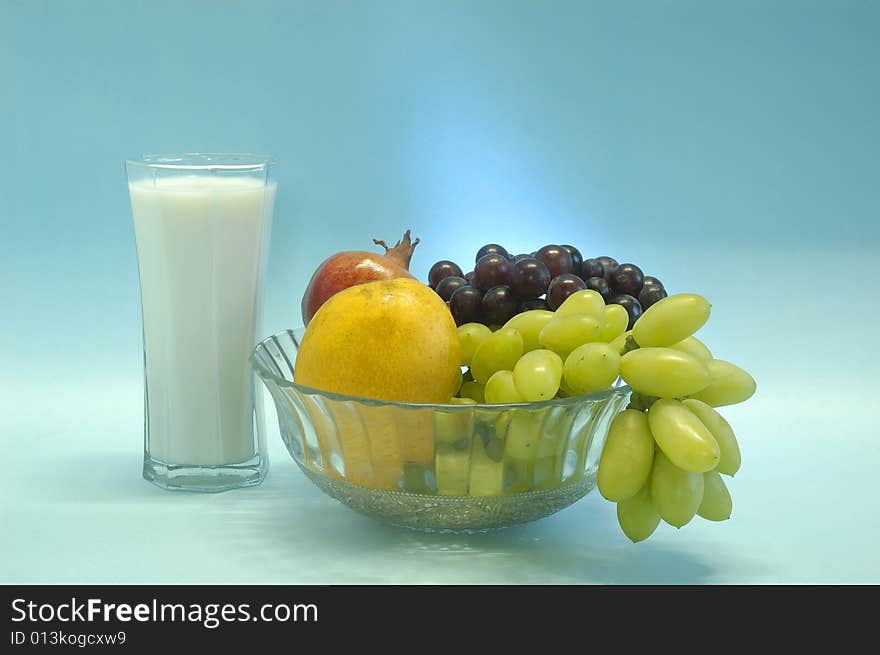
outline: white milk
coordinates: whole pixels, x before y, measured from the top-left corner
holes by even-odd
[[[218,465],[242,462],[256,455],[253,415],[253,380],[249,360],[258,328],[263,269],[276,187],[255,178],[198,176],[194,175],[132,182],[129,186],[138,253],[143,314],[149,452],[152,458],[172,465]]]

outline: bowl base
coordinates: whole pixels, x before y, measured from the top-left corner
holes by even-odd
[[[394,525],[425,532],[459,533],[484,532],[529,522],[551,515],[579,500],[595,487],[595,471],[590,471],[578,479],[551,489],[490,496],[459,496],[425,495],[394,491],[364,488],[341,479],[327,477],[300,464],[301,469],[309,479],[328,495],[360,513]]]

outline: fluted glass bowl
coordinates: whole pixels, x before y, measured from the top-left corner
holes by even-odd
[[[281,435],[289,452],[306,476],[327,494],[358,511],[396,525],[431,531],[473,531],[504,527],[548,516],[576,502],[595,487],[598,462],[611,419],[627,404],[631,388],[619,386],[597,394],[539,402],[496,405],[413,404],[352,397],[307,388],[292,382],[299,332],[289,330],[263,340],[253,351],[253,365],[275,402]]]

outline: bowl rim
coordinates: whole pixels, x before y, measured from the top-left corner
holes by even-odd
[[[275,366],[270,366],[269,362],[262,352],[269,352],[269,343],[280,351],[291,374],[293,374],[294,366],[278,337],[288,338],[296,345],[296,337],[294,329],[288,329],[262,339],[254,348],[250,357],[251,364],[259,376],[265,381],[269,381],[279,387],[293,389],[302,394],[321,397],[338,402],[354,402],[368,406],[391,406],[410,409],[433,409],[445,411],[469,411],[478,410],[504,411],[512,409],[526,409],[530,410],[577,405],[586,402],[600,402],[616,395],[633,391],[629,385],[623,384],[595,393],[540,401],[511,403],[477,403],[469,404],[447,403],[418,403],[371,398],[337,393],[305,386],[286,379],[282,371]]]

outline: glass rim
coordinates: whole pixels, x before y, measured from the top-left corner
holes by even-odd
[[[150,169],[210,171],[214,170],[231,171],[253,171],[268,168],[278,164],[278,159],[273,156],[262,155],[250,153],[205,153],[190,152],[186,153],[156,154],[143,155],[139,158],[126,160],[126,166],[133,167],[141,167]]]

